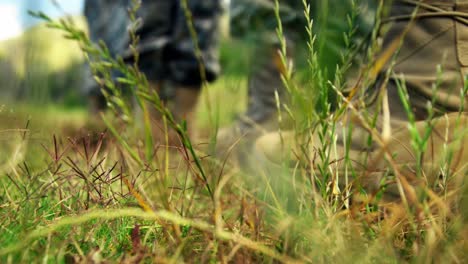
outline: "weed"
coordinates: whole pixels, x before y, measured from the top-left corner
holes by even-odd
[[[96,262],[105,261],[129,263],[150,262],[233,262],[238,263],[267,262],[303,263],[446,262],[463,263],[465,258],[466,221],[459,198],[465,194],[464,185],[458,190],[449,188],[453,173],[448,165],[455,159],[448,144],[442,149],[447,153],[440,166],[442,178],[435,183],[442,191],[436,193],[427,185],[418,186],[410,184],[390,149],[391,130],[389,125],[388,93],[377,93],[378,109],[384,116],[383,126],[378,127],[375,113],[364,112],[355,101],[363,87],[375,81],[384,66],[390,64],[401,43],[399,38],[380,56],[377,36],[385,1],[379,1],[374,29],[366,35],[367,40],[356,44],[353,40],[359,29],[356,21],[362,9],[359,1],[352,1],[345,21],[347,30],[343,37],[344,47],[340,63],[332,75],[321,65],[320,50],[324,42],[317,43],[309,1],[303,0],[307,39],[307,68],[301,72],[311,78],[305,86],[298,81],[288,51],[280,14],[280,1],[275,0],[275,13],[278,24],[277,35],[281,44],[279,52],[283,68],[283,82],[288,92],[288,101],[281,101],[277,94],[278,119],[280,124],[286,119],[293,119],[292,143],[288,141],[288,132],[280,125],[282,152],[277,154],[283,158],[278,166],[256,166],[255,172],[246,172],[205,155],[188,136],[185,122],[176,121],[155,92],[150,90],[145,76],[138,69],[137,37],[135,33],[138,21],[135,15],[140,3],[134,0],[129,11],[132,20],[131,45],[136,64],[128,65],[120,58],[113,58],[103,43],[96,46],[68,20],[53,21],[43,13],[33,13],[80,45],[106,98],[113,115],[102,115],[107,130],[97,135],[62,132],[64,127],[73,130],[70,114],[61,110],[48,114],[26,107],[27,115],[17,114],[18,121],[0,107],[0,262]],[[409,140],[417,161],[416,179],[424,178],[424,154],[430,146],[430,136],[436,124],[428,120],[421,130],[412,111],[404,81],[398,83],[398,90],[408,118]],[[169,147],[154,140],[148,112],[156,109],[162,114],[166,127],[176,131],[183,147]],[[362,127],[366,132],[362,139],[369,147],[375,144],[382,150],[359,169],[352,157],[352,141]],[[388,172],[380,181],[376,191],[355,184],[383,162]],[[355,54],[366,52],[369,58],[354,86],[345,81],[345,76],[354,64]],[[219,124],[211,104],[204,109],[207,130],[216,129]],[[383,199],[394,182],[405,203],[388,203]],[[234,76],[226,76],[220,83],[224,86],[238,86],[245,83],[236,68]],[[134,117],[131,100],[125,96],[128,90],[144,114],[140,117]],[[189,28],[191,17],[186,1],[182,1]],[[343,119],[351,114],[359,122],[344,124]],[[240,54],[225,52],[226,60],[234,60]],[[427,106],[431,118],[435,115],[433,102]],[[112,79],[112,71],[120,71],[122,78]],[[459,94],[464,99],[468,90],[466,84]],[[459,115],[461,120],[467,107],[462,104]],[[211,92],[203,99],[208,103],[215,93]],[[192,25],[191,34],[195,41],[197,37]],[[383,79],[389,81],[391,69]],[[138,121],[143,124],[143,131],[138,129]],[[40,133],[40,127],[52,127]],[[51,121],[42,116],[55,116]],[[237,47],[235,42],[225,45]]]

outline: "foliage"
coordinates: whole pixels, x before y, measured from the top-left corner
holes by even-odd
[[[311,77],[306,84],[298,82],[289,63],[279,9],[279,1],[275,1],[282,60],[287,69],[283,79],[290,95],[291,105],[278,101],[278,120],[291,119],[300,160],[309,160],[306,142],[312,133],[317,133],[322,147],[318,150],[320,177],[309,167],[300,165],[291,168],[289,163],[273,167],[254,166],[254,171],[246,171],[205,154],[206,148],[195,143],[188,137],[185,124],[177,122],[160,101],[158,95],[149,89],[147,81],[136,65],[127,65],[120,59],[111,57],[103,44],[96,46],[89,41],[86,34],[67,20],[53,21],[44,14],[35,13],[51,27],[64,32],[66,37],[76,42],[85,53],[98,82],[102,87],[114,116],[102,115],[106,125],[100,134],[80,130],[86,121],[85,114],[28,106],[15,112],[4,106],[0,110],[0,262],[116,262],[129,263],[152,262],[219,262],[254,263],[258,262],[325,263],[465,262],[467,224],[463,213],[464,203],[458,203],[458,196],[467,190],[447,195],[420,198],[415,205],[387,203],[360,190],[352,201],[350,190],[339,190],[331,154],[337,145],[336,136],[338,118],[349,106],[348,98],[343,95],[344,75],[352,64],[353,55],[358,48],[350,41],[355,31],[354,20],[360,9],[356,4],[347,18],[349,32],[345,33],[346,48],[332,80],[320,64],[309,5],[303,0],[308,34],[307,67],[302,74]],[[241,66],[236,66],[203,99],[205,103],[199,110],[204,129],[210,133],[220,124],[211,122],[213,113],[205,106],[213,100],[231,99],[225,92],[239,96],[237,87],[245,84]],[[166,125],[176,131],[182,143],[181,147],[172,149],[154,140],[146,112],[155,109],[162,113]],[[237,50],[246,46],[233,42],[225,44],[222,57],[227,61],[238,59]],[[427,136],[413,133],[411,139],[415,149],[422,153],[427,143]],[[129,90],[142,110],[142,117],[134,117],[130,100],[126,98],[124,90]],[[382,63],[377,60],[365,69],[370,77]],[[119,70],[124,76],[116,81],[110,78],[113,70]],[[404,103],[407,95],[403,82],[399,90]],[[133,1],[131,14],[135,13],[139,1]],[[237,111],[223,108],[221,116]],[[374,45],[369,45],[368,54],[375,54]],[[329,89],[336,93],[336,100],[330,99]],[[133,35],[132,48],[139,40]],[[411,116],[411,106],[406,104],[407,113]],[[370,123],[363,113],[359,117]],[[251,157],[256,166],[261,162]],[[372,33],[371,43],[377,39]]]

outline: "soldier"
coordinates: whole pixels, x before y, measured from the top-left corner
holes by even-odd
[[[387,198],[396,198],[403,194],[410,201],[416,199],[411,186],[435,187],[439,180],[443,178],[444,188],[458,188],[468,173],[468,127],[466,83],[468,64],[468,22],[465,18],[468,10],[468,0],[424,1],[394,0],[390,6],[390,15],[383,22],[389,28],[383,38],[383,46],[379,59],[388,62],[377,72],[375,80],[370,80],[372,85],[362,86],[360,94],[350,102],[348,109],[337,124],[342,124],[336,128],[337,146],[331,153],[330,168],[336,169],[338,176],[334,181],[339,183],[343,188],[345,171],[354,171],[358,177],[357,182],[369,191],[376,192],[384,186]],[[279,153],[298,151],[297,142],[298,137],[292,132],[287,132],[281,136],[271,133],[259,139],[256,144],[256,154],[276,164],[282,162]],[[309,143],[309,157],[315,157],[318,149],[322,148],[321,141],[316,134],[307,139]],[[407,102],[401,99],[402,85],[408,89]],[[374,115],[377,119],[375,128],[371,125]],[[314,167],[322,161],[318,158],[313,161]],[[394,59],[384,60],[390,54],[395,54]]]
[[[190,122],[203,82],[210,82],[216,79],[220,70],[218,59],[218,23],[221,13],[221,0],[209,0],[187,1],[189,10],[192,16],[192,23],[198,39],[194,41],[181,1],[175,1],[157,0],[155,1],[142,1],[142,5],[137,14],[142,22],[136,32],[139,37],[138,51],[140,55],[139,62],[139,68],[146,76],[150,84],[150,88],[157,90],[164,101],[172,101],[174,106],[172,112],[176,119],[180,120],[185,119]],[[130,24],[127,8],[128,10],[131,0],[87,0],[85,4],[85,15],[88,21],[91,40],[95,42],[101,40],[105,42],[113,56],[121,56],[126,61],[132,64],[133,56],[129,50],[130,38],[127,32]],[[89,80],[85,86],[85,91],[90,97],[91,110],[101,111],[106,104],[98,86],[90,75]],[[201,58],[197,58],[196,45],[201,52]],[[197,40],[197,45],[193,42]]]

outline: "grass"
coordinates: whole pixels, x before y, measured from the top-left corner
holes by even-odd
[[[196,115],[201,139],[193,142],[187,138],[183,126],[173,121],[171,115],[162,109],[157,98],[145,89],[145,80],[117,62],[111,61],[112,66],[130,73],[124,77],[129,81],[136,81],[139,88],[134,94],[164,112],[168,125],[176,128],[185,145],[168,149],[164,144],[148,144],[147,127],[131,114],[127,120],[110,114],[104,116],[108,122],[107,126],[89,116],[84,108],[72,108],[58,105],[40,106],[33,104],[10,103],[0,107],[0,263],[30,262],[59,263],[68,262],[176,263],[180,262],[291,263],[381,263],[413,262],[418,263],[466,263],[468,228],[466,220],[466,192],[463,188],[453,193],[418,198],[415,204],[385,202],[361,190],[354,191],[351,199],[347,190],[338,190],[334,184],[334,169],[331,152],[336,148],[336,120],[326,100],[328,93],[316,94],[331,85],[321,70],[313,44],[309,46],[307,75],[313,73],[314,81],[307,92],[297,88],[304,84],[287,74],[285,80],[295,105],[280,115],[293,118],[298,143],[300,135],[318,122],[316,131],[323,143],[318,155],[323,162],[318,165],[326,180],[300,162],[292,169],[288,160],[278,166],[264,165],[261,158],[252,155],[253,170],[246,170],[228,162],[211,157],[206,147],[218,127],[227,126],[244,107],[246,99],[246,58],[234,51],[248,48],[234,41],[223,44],[222,57],[223,62],[236,61],[235,65],[227,64],[223,77],[213,85],[205,87]],[[107,69],[98,63],[106,59],[102,51],[90,49],[80,34],[65,24],[51,24],[66,31],[93,55],[98,57],[95,70],[104,73]],[[423,151],[426,138],[413,134],[416,147]],[[305,144],[299,153],[302,159],[309,159]],[[117,100],[124,98],[110,98],[115,107],[122,107]],[[309,42],[315,41],[311,24]],[[288,60],[283,41],[283,61]],[[405,89],[400,89],[401,96],[405,98]],[[340,85],[339,75],[333,84]]]

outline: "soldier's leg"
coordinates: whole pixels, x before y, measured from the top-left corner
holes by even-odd
[[[128,0],[105,0],[101,1],[85,0],[84,13],[88,24],[89,36],[92,42],[96,44],[100,41],[104,42],[108,48],[111,55],[115,56],[122,53],[128,47],[128,39],[127,28],[128,24],[127,5]],[[101,92],[101,88],[96,82],[92,74],[88,64],[84,64],[83,92],[89,99],[89,104],[90,112],[94,114],[105,109],[106,105],[106,101]]]
[[[256,48],[252,54],[251,71],[248,81],[248,99],[247,110],[236,120],[234,124],[219,131],[217,141],[217,153],[222,153],[239,141],[236,150],[243,152],[243,144],[251,148],[253,140],[262,135],[279,129],[278,118],[279,110],[284,112],[284,109],[278,109],[277,94],[280,101],[280,106],[289,104],[288,95],[282,79],[287,67],[299,65],[301,60],[300,55],[308,55],[304,51],[307,41],[305,29],[306,23],[303,12],[304,6],[302,0],[295,0],[280,2],[280,15],[286,41],[287,50],[286,55],[287,65],[283,65],[280,55],[281,46],[276,33],[278,23],[275,13],[275,6],[266,4],[261,5],[253,1],[232,1],[232,25],[234,33],[248,35],[250,31],[255,31]],[[328,5],[333,6],[332,2],[311,1],[311,14],[315,19],[314,28],[319,28],[316,33],[320,33],[323,39],[314,45],[326,55],[318,56],[322,70],[332,76],[337,64],[341,63],[341,49],[344,45],[343,40],[344,23],[336,23],[337,18],[331,18],[325,15],[320,17],[317,10],[328,9]],[[340,13],[344,17],[351,9],[348,1],[338,1],[341,6]],[[291,126],[290,122],[283,115],[282,130],[286,129]],[[357,35],[361,36],[365,27],[360,27]],[[335,45],[321,45],[331,41]],[[302,57],[302,64],[306,61]],[[241,153],[237,156],[246,156]]]
[[[247,96],[247,108],[245,112],[239,116],[231,126],[223,128],[218,131],[217,142],[217,147],[219,154],[230,148],[237,140],[242,139],[241,145],[247,145],[251,145],[252,141],[263,134],[278,130],[278,106],[277,97],[280,101],[280,105],[286,102],[286,89],[283,82],[282,77],[285,73],[285,67],[282,62],[279,45],[271,41],[263,41],[254,49],[252,58],[255,58],[251,65],[251,71],[248,77]],[[293,49],[292,43],[288,41],[289,51],[287,56],[291,61]],[[242,146],[238,150],[242,152]]]
[[[164,55],[168,68],[168,77],[173,85],[174,91],[174,97],[171,109],[177,121],[186,120],[189,134],[193,137],[195,133],[194,125],[195,121],[194,113],[202,87],[206,84],[215,81],[220,72],[219,57],[220,20],[222,13],[222,5],[221,0],[196,0],[194,1],[188,1],[188,7],[179,4],[174,30],[172,33],[173,40],[166,50]]]
[[[189,131],[193,133],[192,125],[194,121],[193,114],[203,84],[215,80],[219,74],[220,68],[218,58],[219,21],[221,14],[221,0],[188,1],[188,6],[184,8],[181,1],[159,1],[143,2],[143,7],[140,13],[143,23],[138,33],[142,39],[138,48],[141,54],[140,67],[147,77],[153,87],[158,87],[160,96],[172,113],[177,122],[187,120]],[[177,141],[173,130],[170,137]],[[161,117],[156,112],[154,116]]]

